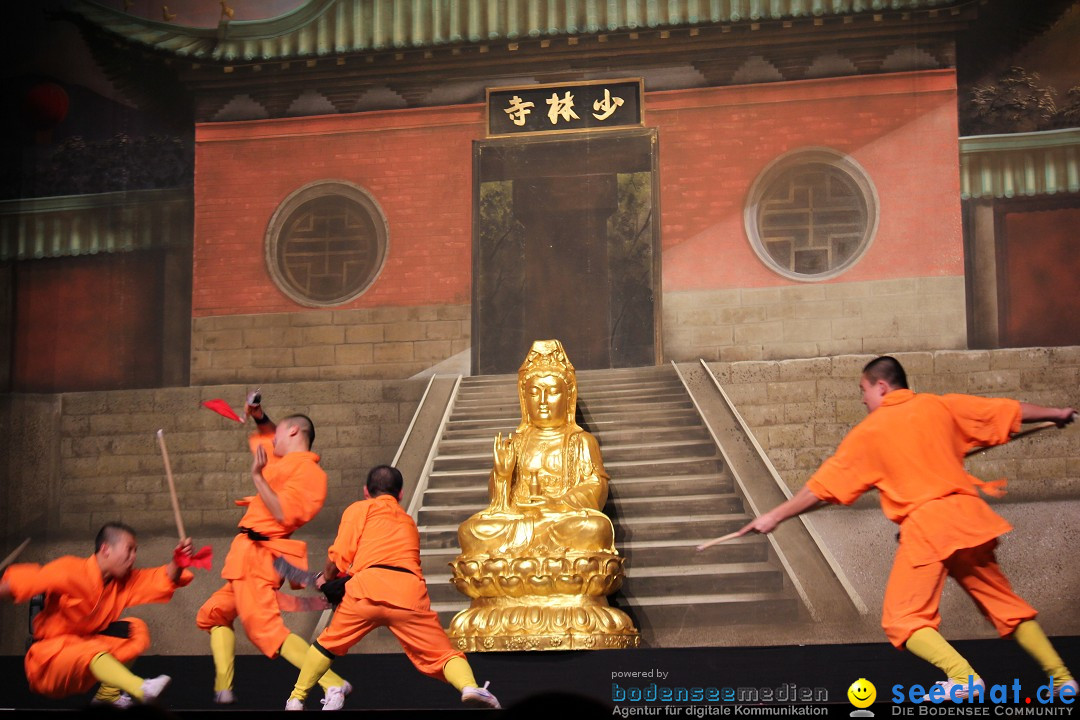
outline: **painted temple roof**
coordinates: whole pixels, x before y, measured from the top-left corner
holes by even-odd
[[[713,25],[730,25],[904,12],[959,12],[962,0],[549,0],[545,3],[528,0],[312,0],[292,11],[272,19],[236,21],[224,17],[218,28],[196,28],[143,18],[87,0],[74,0],[69,9],[84,20],[132,44],[194,61],[253,62],[399,49],[421,49],[467,43],[510,41],[519,39]]]

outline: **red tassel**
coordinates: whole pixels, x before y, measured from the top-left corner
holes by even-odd
[[[1007,490],[1005,488],[1007,484],[1007,480],[1003,478],[987,482],[975,479],[976,487],[987,496],[996,498],[1000,498],[1007,494]]]
[[[237,422],[243,423],[243,421],[235,411],[222,399],[213,399],[200,403],[205,407],[216,412],[221,415]]]
[[[210,570],[212,566],[212,546],[204,546],[198,551],[190,555],[184,553],[178,549],[174,551],[174,555],[173,559],[177,566],[181,568],[193,567]]]
[[[277,591],[276,595],[278,602],[279,609],[284,612],[302,612],[319,611],[327,609],[331,606],[322,595],[317,595],[306,597],[301,597]]]

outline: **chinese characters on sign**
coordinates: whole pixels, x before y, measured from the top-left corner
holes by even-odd
[[[610,129],[642,126],[642,81],[638,79],[598,81],[577,84],[539,85],[505,89],[491,89],[488,93],[488,136]]]

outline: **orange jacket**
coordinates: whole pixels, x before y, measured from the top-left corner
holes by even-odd
[[[236,502],[241,505],[247,505],[247,510],[237,525],[259,533],[271,539],[258,544],[273,555],[286,556],[290,563],[303,569],[307,569],[307,551],[305,542],[289,539],[291,533],[313,519],[323,507],[327,493],[327,476],[318,464],[320,457],[311,451],[292,452],[280,458],[274,455],[270,435],[253,435],[250,440],[253,452],[257,445],[263,446],[267,456],[267,463],[262,472],[264,478],[278,496],[285,520],[279,524],[259,495],[249,496]],[[245,557],[254,544],[246,535],[237,535],[230,548],[222,573],[223,579],[239,579],[245,575]]]
[[[40,593],[47,593],[45,607],[34,619],[34,636],[37,641],[64,635],[94,635],[118,619],[126,608],[147,603],[164,603],[170,600],[176,588],[190,583],[194,577],[188,569],[182,571],[178,584],[174,585],[168,575],[166,566],[144,569],[133,569],[127,577],[105,584],[95,555],[85,559],[66,555],[43,566],[31,563],[17,564],[8,568],[3,577],[9,584],[16,602],[25,602]]]
[[[429,605],[426,586],[421,572],[418,530],[414,521],[392,495],[382,495],[372,499],[355,502],[344,511],[336,538],[328,550],[328,555],[340,572],[354,575],[346,584],[346,593],[353,598],[371,600],[406,609],[427,609]],[[375,565],[391,566],[404,569],[407,573],[371,568]]]
[[[907,389],[891,391],[882,400],[881,406],[856,426],[808,481],[808,487],[819,499],[848,505],[872,487],[879,491],[882,510],[889,519],[901,525],[901,541],[905,543],[917,565],[946,559],[958,549],[976,547],[1010,530],[1011,526],[979,497],[977,486],[982,483],[968,474],[963,465],[965,453],[974,447],[1002,444],[1020,427],[1021,413],[1018,401],[961,395],[916,394]]]

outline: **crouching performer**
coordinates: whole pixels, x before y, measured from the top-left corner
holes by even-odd
[[[309,690],[329,669],[333,659],[343,654],[376,627],[387,626],[397,638],[409,659],[422,674],[448,682],[460,692],[462,702],[470,706],[496,708],[501,707],[494,695],[484,687],[478,687],[471,668],[463,653],[453,649],[435,612],[431,610],[427,587],[421,571],[418,529],[414,521],[400,506],[403,484],[401,473],[395,468],[383,465],[369,471],[364,490],[365,500],[353,503],[344,511],[336,538],[328,551],[328,563],[315,584],[322,589],[329,582],[345,576],[344,595],[334,613],[331,622],[308,651],[293,691],[286,705],[286,710],[301,710]],[[344,696],[324,701],[324,710],[338,710],[343,706]]]
[[[33,641],[23,662],[31,691],[55,699],[86,692],[100,681],[93,703],[124,707],[156,699],[171,681],[168,675],[145,679],[132,673],[129,667],[151,645],[147,625],[142,619],[120,616],[127,608],[147,603],[168,603],[177,587],[189,584],[194,576],[185,568],[193,552],[190,537],[177,544],[172,561],[162,567],[134,569],[137,549],[135,530],[118,522],[110,522],[100,529],[95,541],[95,553],[88,558],[64,556],[45,565],[23,563],[10,566],[0,579],[0,599],[23,603],[44,592],[44,607],[33,620]]]

